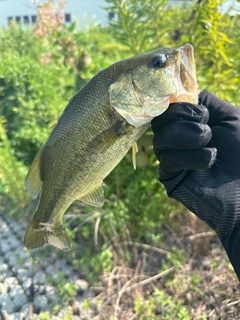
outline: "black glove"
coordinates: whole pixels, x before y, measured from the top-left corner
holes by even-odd
[[[218,98],[205,90],[199,94],[199,105],[194,105],[187,103],[179,103],[173,104],[161,115],[152,120],[152,126],[154,134],[153,144],[155,153],[160,163],[160,182],[164,184],[169,196],[179,201],[216,231],[226,251],[238,277],[240,280],[240,109]]]

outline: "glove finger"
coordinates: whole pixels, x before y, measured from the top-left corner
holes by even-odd
[[[214,126],[215,125],[220,122],[227,122],[238,121],[239,123],[240,117],[239,108],[238,108],[223,100],[214,95],[206,90],[203,90],[199,95],[199,103],[203,105],[208,109],[209,113],[209,120],[208,122],[210,127]]]
[[[160,180],[166,180],[171,178],[175,176],[185,169],[185,171],[194,170],[201,170],[210,168],[215,161],[217,154],[217,150],[214,148],[205,148],[203,149],[186,151],[180,150],[171,150],[165,151],[161,154],[160,159]]]
[[[164,126],[167,124],[181,120],[189,121],[194,122],[207,124],[209,117],[209,113],[207,108],[201,105],[195,105],[188,103],[182,102],[184,103],[176,103],[170,104],[168,108],[164,113],[157,117],[153,119],[151,125],[152,125],[152,129],[154,133],[159,130]]]
[[[203,148],[210,140],[212,136],[211,130],[209,126],[205,124],[188,121],[179,121],[170,123],[163,127],[158,131],[155,134],[153,138],[153,143],[154,151],[158,159],[163,151],[171,149],[184,150],[191,150]]]

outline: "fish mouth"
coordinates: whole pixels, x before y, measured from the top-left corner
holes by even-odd
[[[177,49],[179,55],[179,59],[178,64],[176,70],[175,83],[178,91],[175,96],[171,98],[171,102],[185,101],[192,103],[197,103],[198,99],[197,83],[196,74],[196,70],[194,58],[194,52],[193,47],[189,44],[187,44]]]

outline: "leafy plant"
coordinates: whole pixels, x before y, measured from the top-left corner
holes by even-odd
[[[134,309],[139,320],[158,320],[162,319],[173,320],[191,320],[191,314],[189,308],[186,306],[182,305],[179,301],[175,301],[173,297],[167,295],[164,291],[160,290],[155,290],[151,296],[146,298],[141,296],[134,300]]]

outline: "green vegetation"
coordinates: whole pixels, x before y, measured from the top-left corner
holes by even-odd
[[[52,7],[48,5],[38,9],[38,24],[32,29],[13,24],[8,28],[0,28],[0,200],[5,212],[14,212],[17,217],[20,211],[25,213],[24,217],[27,221],[32,213],[33,205],[25,190],[24,181],[28,168],[37,152],[52,131],[60,115],[70,99],[93,75],[113,62],[133,55],[165,46],[177,47],[189,42],[194,46],[199,88],[205,88],[240,107],[239,85],[240,71],[240,39],[239,16],[231,16],[227,13],[220,13],[219,8],[224,1],[220,0],[204,0],[198,3],[170,6],[167,0],[107,0],[107,10],[115,13],[115,17],[107,28],[97,25],[88,27],[86,31],[78,30],[73,23],[69,28],[54,20],[51,25],[45,21],[41,10],[51,14]],[[140,140],[136,171],[132,168],[131,155],[127,155],[105,181],[106,204],[101,210],[75,202],[65,216],[67,231],[73,242],[71,253],[75,265],[88,280],[94,282],[107,275],[117,266],[129,271],[137,267],[140,252],[149,253],[150,247],[159,248],[165,243],[164,232],[166,225],[174,229],[179,223],[179,213],[184,214],[184,207],[167,198],[164,189],[158,182],[158,166],[151,147],[152,134],[150,130]],[[187,306],[170,298],[171,295],[161,290],[154,290],[149,297],[139,294],[134,303],[134,309],[140,319],[190,319],[190,312]],[[174,266],[175,270],[180,270],[185,258],[184,252],[173,248],[171,253],[162,258],[158,270],[164,271]],[[64,283],[60,289],[60,293],[64,301],[74,298],[74,285]],[[190,284],[191,290],[201,294],[198,287],[200,281],[199,276],[193,273]],[[179,280],[168,279],[168,286],[178,286]],[[41,314],[40,319],[48,319],[49,313]],[[214,263],[210,266],[213,270],[218,267]],[[155,314],[161,311],[161,317]],[[60,283],[64,282],[61,277]]]

